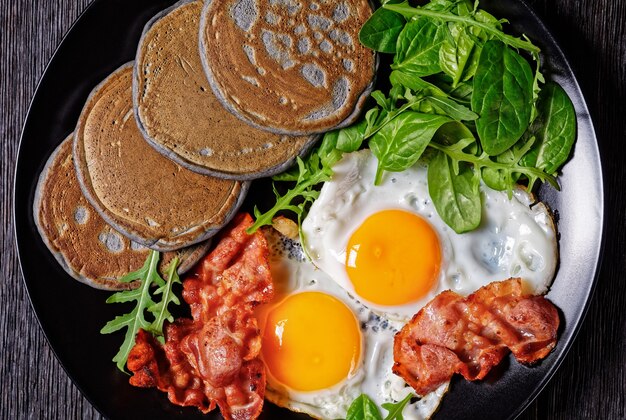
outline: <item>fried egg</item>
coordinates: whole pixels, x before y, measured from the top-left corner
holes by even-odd
[[[400,401],[413,391],[402,379],[392,373],[393,359],[393,336],[403,325],[376,314],[350,297],[334,280],[314,266],[305,256],[300,244],[281,235],[271,228],[265,232],[271,250],[270,263],[275,289],[275,297],[271,304],[259,306],[256,313],[262,336],[262,357],[266,366],[267,378],[266,398],[277,405],[318,418],[345,418],[350,404],[361,394],[366,394],[380,407],[383,403]],[[405,407],[403,413],[405,419],[426,419],[435,412],[448,387],[448,383],[420,399],[416,398]]]
[[[481,184],[483,211],[481,224],[476,230],[462,234],[455,233],[439,216],[429,196],[427,181],[427,165],[419,163],[403,172],[386,174],[380,186],[373,185],[378,162],[368,149],[348,154],[333,167],[334,174],[331,180],[325,183],[302,225],[306,250],[313,263],[333,279],[352,296],[367,307],[391,319],[406,321],[438,293],[448,289],[466,295],[491,282],[512,277],[522,277],[528,293],[541,294],[546,292],[554,276],[557,263],[557,238],[549,210],[541,203],[534,203],[533,196],[520,188],[515,190],[510,200],[506,192],[497,192]]]

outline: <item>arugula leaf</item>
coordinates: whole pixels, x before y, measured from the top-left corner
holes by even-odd
[[[456,22],[477,27],[481,29],[491,37],[499,40],[512,47],[526,50],[534,54],[538,54],[540,49],[527,40],[508,35],[501,31],[501,27],[499,21],[496,23],[483,21],[484,19],[475,19],[478,12],[473,16],[459,16],[449,11],[430,10],[425,7],[414,7],[410,6],[408,0],[400,4],[386,4],[381,7],[398,13],[404,16],[408,19],[422,17],[426,17],[443,22]],[[489,15],[485,12],[481,11],[483,17]]]
[[[454,171],[449,157],[443,153],[436,153],[429,163],[427,176],[429,193],[439,216],[458,234],[473,230],[481,223],[481,201],[478,178],[469,167],[457,167],[458,173]]]
[[[347,413],[346,420],[383,420],[379,410],[375,403],[365,394],[362,394],[353,401],[348,409]]]
[[[541,92],[537,105],[538,113],[537,118],[528,131],[537,138],[537,142],[528,155],[523,158],[522,164],[539,168],[550,174],[555,173],[568,159],[576,137],[576,116],[573,104],[565,91],[555,83],[551,82],[546,84]]]
[[[477,148],[468,153],[464,149],[471,146],[476,141],[467,137],[452,145],[443,145],[432,141],[428,146],[436,150],[442,151],[452,159],[453,164],[458,164],[458,162],[465,162],[473,165],[476,170],[481,170],[484,168],[488,168],[513,172],[525,176],[531,181],[539,179],[541,181],[550,183],[554,188],[558,190],[559,186],[554,176],[548,174],[537,168],[529,166],[524,166],[520,164],[501,163],[492,161],[485,152],[476,156]]]
[[[443,116],[408,111],[403,113],[379,130],[369,141],[370,148],[378,160],[378,167],[376,177],[376,186],[381,183],[383,171],[401,172],[416,163],[422,154],[435,133],[442,125],[451,120]]]
[[[414,75],[423,76],[434,74],[441,71],[439,59],[439,51],[444,40],[445,26],[426,17],[422,17],[406,24],[399,36],[397,41],[396,54],[391,69],[398,70],[410,69]]]
[[[459,3],[466,1],[464,0],[432,0],[422,6],[424,9],[438,11],[450,11],[454,9]],[[397,2],[400,3],[402,2]]]
[[[365,394],[362,394],[353,401],[348,409],[346,420],[383,420],[379,410],[375,403]],[[404,420],[402,413],[405,407],[415,395],[409,393],[403,400],[395,403],[385,403],[381,406],[389,413],[384,418],[384,420]]]
[[[148,308],[148,311],[154,315],[155,319],[148,329],[161,343],[164,343],[163,326],[165,321],[173,322],[174,318],[168,309],[169,304],[180,305],[180,301],[173,291],[173,286],[175,283],[182,284],[177,271],[179,260],[177,256],[168,264],[167,275],[167,282],[154,291],[154,296],[161,295],[162,297],[160,301],[154,305]]]
[[[337,148],[339,129],[326,134],[320,146],[309,154],[305,160],[297,157],[297,167],[291,171],[273,177],[274,181],[290,181],[295,182],[295,186],[282,195],[277,190],[274,184],[274,192],[276,199],[276,204],[263,214],[255,205],[254,211],[255,223],[246,232],[250,234],[256,232],[260,227],[271,224],[277,213],[281,211],[290,211],[297,215],[299,221],[304,217],[308,204],[312,203],[319,195],[319,191],[314,190],[315,186],[330,179],[332,175],[332,165],[341,159],[342,153]],[[295,205],[295,200],[299,198],[303,199],[301,203]]]
[[[481,174],[482,178],[486,185],[495,190],[508,192],[511,198],[513,189],[521,174],[515,170],[523,156],[527,155],[532,146],[535,141],[535,137],[525,135],[510,149],[495,157],[496,162],[506,164],[509,169],[496,169],[489,167],[484,167]],[[534,178],[530,175],[530,187],[535,182]]]
[[[407,20],[401,15],[383,8],[379,8],[369,18],[362,27],[359,33],[359,41],[365,46],[376,51],[386,53],[395,53],[397,39]]]
[[[405,407],[411,400],[415,396],[412,394],[408,394],[404,399],[396,403],[383,403],[382,407],[389,412],[388,413],[384,420],[403,420],[403,416],[402,413]]]
[[[474,80],[474,88],[472,98],[472,110],[480,115],[476,122],[476,126],[484,151],[491,156],[500,154],[517,142],[529,126],[533,103],[533,75],[529,63],[518,54],[500,41],[488,41],[483,48]]]
[[[151,325],[145,318],[145,311],[154,306],[155,304],[150,295],[150,287],[154,284],[160,287],[164,286],[165,282],[158,273],[158,264],[160,256],[159,252],[151,250],[143,266],[138,270],[122,277],[119,281],[124,282],[129,282],[135,280],[142,280],[138,289],[122,291],[115,293],[107,299],[106,303],[119,303],[137,301],[135,308],[131,312],[124,315],[118,316],[113,320],[108,322],[100,331],[101,334],[108,334],[126,328],[125,339],[118,352],[113,359],[119,369],[124,372],[128,355],[135,343],[135,339],[137,332],[141,329],[149,330]]]
[[[535,74],[533,80],[533,105],[530,120],[531,123],[534,122],[538,114],[537,105],[541,91],[540,82],[542,85],[545,81],[544,77],[540,70],[540,59],[538,55],[533,55],[533,59],[536,61]]]

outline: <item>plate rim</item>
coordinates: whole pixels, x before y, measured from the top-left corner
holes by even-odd
[[[575,320],[575,324],[569,337],[557,357],[556,361],[550,367],[524,401],[511,414],[509,418],[514,419],[520,416],[545,388],[564,362],[577,338],[589,312],[589,309],[594,298],[603,261],[606,238],[607,222],[605,200],[605,169],[599,147],[595,126],[577,76],[577,72],[573,69],[566,55],[550,29],[525,0],[507,0],[513,3],[517,2],[533,19],[549,37],[550,41],[557,53],[561,56],[566,72],[571,75],[572,88],[576,91],[582,100],[578,107],[584,112],[593,136],[591,140],[597,152],[593,160],[600,170],[595,181],[599,183],[600,188],[599,195],[600,201],[596,204],[600,211],[599,215],[602,220],[598,223],[599,245],[593,258],[596,264],[593,270],[593,279],[585,290],[585,301]],[[22,235],[18,235],[18,223],[17,208],[18,202],[17,191],[19,167],[22,161],[24,137],[31,118],[31,111],[50,68],[55,62],[59,52],[66,44],[69,37],[77,26],[96,5],[101,3],[105,0],[92,0],[71,24],[54,50],[46,64],[37,82],[25,113],[18,143],[16,159],[14,166],[12,200],[12,216],[14,241],[22,283],[25,288],[30,306],[35,314],[36,321],[50,349],[65,373],[87,401],[102,415],[106,417],[105,410],[101,407],[75,378],[68,368],[51,342],[48,332],[44,327],[42,323],[40,310],[36,307],[31,296],[31,290],[25,275],[22,260],[23,247],[20,246],[20,239]],[[175,0],[172,5],[178,4]],[[579,132],[577,129],[577,142]]]

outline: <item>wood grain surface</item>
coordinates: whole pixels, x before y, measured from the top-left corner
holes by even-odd
[[[626,202],[623,188],[626,177],[624,158],[626,135],[626,0],[529,0],[532,6],[554,34],[572,64],[588,103],[595,125],[603,160],[606,201],[606,238],[603,264],[593,301],[583,326],[571,350],[554,378],[520,418],[527,419],[626,419],[626,282]],[[0,373],[1,381],[0,419],[85,419],[101,417],[69,380],[47,343],[30,306],[19,268],[12,222],[12,189],[14,168],[21,128],[33,93],[49,59],[72,23],[89,4],[89,0],[0,0],[0,145],[1,149],[0,214],[1,281],[0,294]],[[580,197],[582,206],[586,197]]]

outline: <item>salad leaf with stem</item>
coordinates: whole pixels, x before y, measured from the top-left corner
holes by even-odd
[[[400,4],[393,4],[389,3],[382,6],[383,8],[397,13],[408,19],[419,17],[427,17],[442,22],[450,22],[459,23],[479,28],[494,38],[499,40],[511,47],[525,50],[535,54],[539,53],[540,49],[528,40],[512,36],[502,32],[500,23],[507,22],[502,20],[494,22],[486,22],[482,19],[475,19],[475,14],[468,16],[460,16],[448,11],[431,10],[426,7],[412,7],[407,0]],[[483,11],[483,17],[487,13]]]
[[[178,259],[174,259],[169,265],[167,282],[158,274],[158,266],[160,255],[159,251],[150,250],[147,259],[141,268],[122,277],[119,281],[126,283],[136,280],[140,280],[140,286],[136,289],[116,292],[107,299],[106,303],[117,303],[136,302],[135,307],[128,313],[121,315],[110,321],[101,329],[100,334],[109,334],[126,328],[125,338],[118,352],[113,359],[119,370],[125,372],[125,367],[129,354],[135,343],[135,338],[139,329],[143,329],[158,337],[163,337],[162,327],[165,320],[173,320],[168,308],[169,303],[179,304],[179,300],[173,293],[171,289],[173,283],[179,280],[176,271],[178,264]],[[154,320],[150,321],[146,318],[147,313],[151,313]],[[161,295],[162,299],[156,303],[154,295]],[[152,295],[151,289],[154,285],[158,287]]]
[[[410,393],[404,398],[404,399],[395,403],[383,403],[381,407],[389,413],[383,418],[378,407],[368,395],[362,393],[359,397],[355,398],[348,409],[346,420],[405,420],[402,413],[407,404],[416,396]]]
[[[308,207],[319,195],[319,191],[315,190],[315,186],[330,179],[332,175],[332,165],[340,159],[343,153],[337,147],[339,136],[339,131],[334,131],[326,134],[320,146],[312,151],[305,159],[297,157],[297,166],[290,171],[273,177],[274,182],[273,187],[276,203],[271,209],[263,213],[255,206],[254,211],[255,223],[247,231],[250,235],[263,226],[272,224],[274,218],[280,211],[289,211],[296,215],[300,226]],[[296,184],[282,195],[278,191],[275,182],[290,182]],[[343,145],[346,151],[353,151],[347,146],[352,143],[352,147],[358,147],[349,140],[345,140]]]
[[[164,284],[157,288],[153,293],[155,297],[161,295],[161,300],[147,309],[156,318],[148,328],[149,333],[150,332],[162,343],[164,342],[163,329],[164,321],[173,322],[174,319],[168,308],[170,304],[176,305],[180,305],[180,301],[174,292],[173,285],[177,283],[182,284],[177,271],[179,260],[176,256],[168,266],[167,271],[167,279]]]

